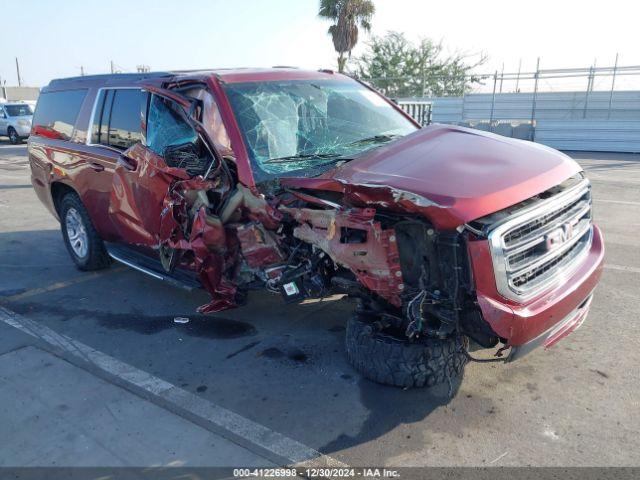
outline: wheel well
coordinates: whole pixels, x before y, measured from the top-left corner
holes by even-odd
[[[61,182],[54,182],[51,186],[51,192],[53,203],[57,213],[59,214],[59,206],[62,199],[67,193],[77,193],[73,188]]]

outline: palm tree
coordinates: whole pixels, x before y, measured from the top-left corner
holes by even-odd
[[[319,17],[333,21],[333,25],[329,27],[328,32],[332,37],[333,42],[336,52],[338,52],[338,68],[339,72],[343,72],[347,59],[350,55],[358,40],[358,25],[364,30],[369,32],[371,28],[371,20],[375,11],[375,7],[372,0],[320,0]],[[344,56],[348,53],[348,57]]]

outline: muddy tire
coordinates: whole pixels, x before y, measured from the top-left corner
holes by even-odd
[[[88,271],[97,270],[105,268],[110,264],[110,259],[103,243],[92,223],[87,211],[76,193],[67,193],[62,199],[58,207],[63,238],[68,251],[79,270]]]
[[[416,342],[410,342],[382,333],[375,332],[356,314],[348,321],[346,332],[346,348],[349,361],[363,376],[378,383],[406,388],[421,387],[431,387],[442,383],[460,381],[468,358],[464,354],[464,345],[461,337],[444,340],[432,339],[422,339]]]

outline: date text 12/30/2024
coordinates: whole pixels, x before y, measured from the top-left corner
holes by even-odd
[[[260,478],[291,478],[295,477],[320,478],[326,478],[330,479],[337,478],[400,478],[400,474],[397,470],[381,468],[294,468],[280,467],[282,468],[242,468],[234,469],[233,473],[234,477],[241,478],[247,478],[251,477]]]

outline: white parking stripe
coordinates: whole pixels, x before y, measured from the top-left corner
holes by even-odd
[[[636,273],[640,273],[640,268],[621,265],[611,264],[606,264],[605,262],[604,268],[607,269],[621,271]]]
[[[602,202],[605,203],[620,204],[625,205],[629,205],[640,206],[640,202],[627,201],[609,200],[597,198],[596,197],[595,202],[598,203]]]
[[[0,320],[9,325],[37,338],[111,376],[115,376],[126,385],[132,386],[135,393],[142,392],[159,401],[159,404],[168,406],[170,410],[197,424],[204,425],[232,441],[276,463],[294,465],[300,467],[330,467],[343,468],[347,465],[268,428],[139,369],[110,356],[25,317],[0,306]]]

